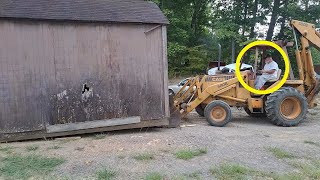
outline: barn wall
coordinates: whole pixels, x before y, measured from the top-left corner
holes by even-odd
[[[0,69],[0,133],[11,133],[44,130],[46,125],[60,124],[136,116],[141,116],[142,120],[161,119],[168,116],[167,105],[167,92],[164,92],[167,88],[165,58],[163,52],[166,44],[163,40],[163,28],[159,27],[145,34],[156,25],[102,24],[51,23],[18,21],[1,21],[0,23]]]

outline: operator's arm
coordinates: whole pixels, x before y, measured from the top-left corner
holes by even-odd
[[[270,70],[260,70],[261,73],[273,74],[276,70],[274,69]]]
[[[275,61],[271,61],[273,62],[270,62],[270,64],[266,65],[263,70],[259,71],[263,74],[274,74],[277,70],[278,68],[279,70],[278,65]]]

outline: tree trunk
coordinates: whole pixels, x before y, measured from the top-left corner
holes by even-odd
[[[248,7],[248,0],[245,0],[244,7],[244,17],[242,29],[242,35],[243,37],[245,32],[246,26],[247,21],[246,23],[247,19]]]
[[[193,11],[191,23],[191,27],[193,30],[195,37],[197,33],[197,24],[198,14],[200,10],[199,11],[200,7],[199,9],[200,5],[198,4],[201,4],[197,1],[193,1]]]
[[[281,12],[283,13],[282,15],[281,22],[281,26],[280,31],[278,36],[279,38],[283,38],[284,36],[285,25],[285,21],[287,17],[287,12],[288,0],[284,0],[284,5],[283,9],[285,9]]]
[[[309,7],[309,0],[305,0],[303,1],[305,6],[305,11],[307,11]]]
[[[159,7],[162,11],[163,7],[163,0],[160,0],[159,5]]]
[[[252,39],[253,39],[255,34],[254,32],[254,28],[256,23],[256,19],[257,15],[256,16],[257,12],[258,4],[258,0],[255,0],[254,2],[253,17],[252,21],[253,21],[252,25],[251,26],[249,38]]]
[[[202,14],[203,15],[204,14],[207,7],[207,4],[210,2],[207,0],[194,0],[193,3],[193,11],[191,23],[191,27],[194,33],[194,37],[196,37],[199,35],[200,27],[200,23],[202,22],[199,22]]]
[[[272,13],[271,20],[267,34],[266,40],[270,41],[270,39],[271,41],[273,36],[274,30],[274,29],[278,15],[278,9],[280,4],[280,0],[274,0],[274,3]]]

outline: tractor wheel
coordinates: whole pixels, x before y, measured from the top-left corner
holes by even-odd
[[[231,110],[230,106],[226,103],[224,101],[216,100],[217,101],[213,101],[206,106],[204,112],[204,114],[209,124],[213,126],[217,126],[221,127],[226,125],[227,123],[231,121],[232,117]]]
[[[298,125],[299,123],[305,119],[307,112],[308,107],[306,97],[301,93],[297,90],[291,87],[284,87],[279,90],[275,92],[268,96],[265,104],[267,117],[270,119],[273,124],[280,126],[289,127]]]
[[[199,105],[195,108],[195,109],[199,116],[204,117],[204,113],[205,105],[201,104]]]
[[[265,112],[263,113],[253,113],[246,107],[244,107],[244,111],[250,116],[253,117],[266,117],[266,113]]]

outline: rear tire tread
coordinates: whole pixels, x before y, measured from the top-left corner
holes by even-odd
[[[278,126],[289,127],[298,125],[301,122],[306,118],[307,111],[308,107],[306,97],[296,89],[295,89],[291,87],[282,87],[282,88],[268,96],[265,105],[266,114],[272,123]],[[295,97],[300,100],[301,106],[301,111],[300,115],[293,120],[286,119],[286,118],[281,115],[280,108],[280,103],[287,97]]]

